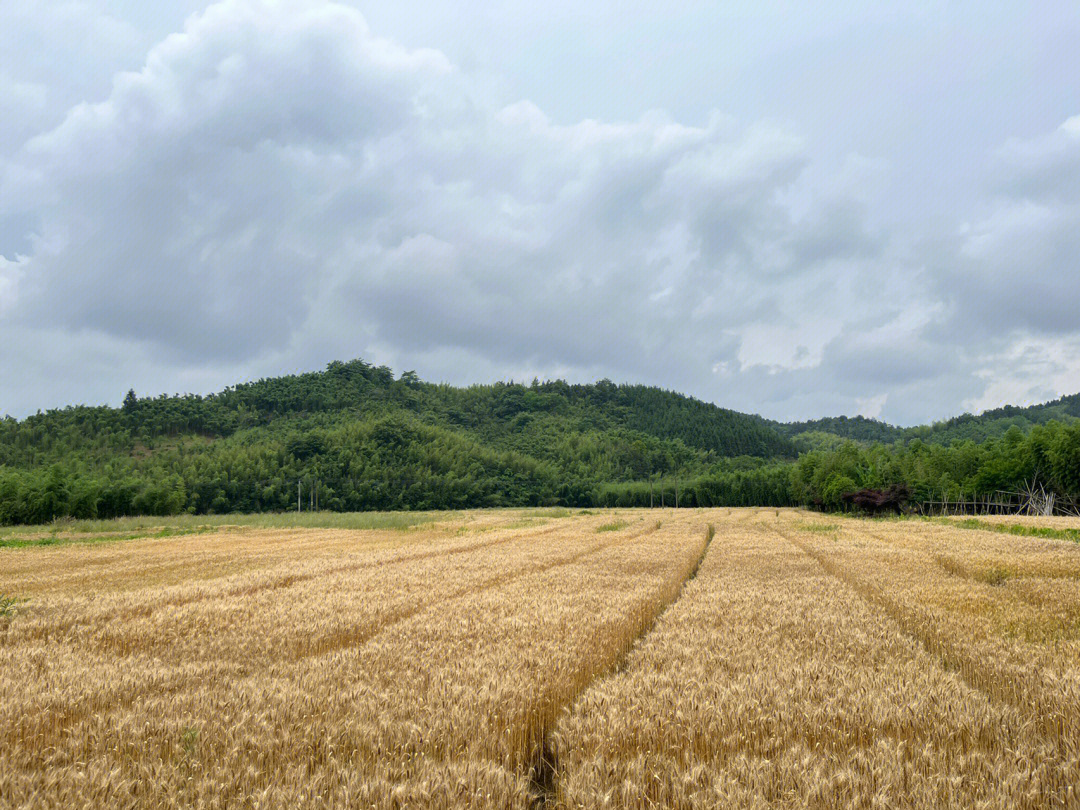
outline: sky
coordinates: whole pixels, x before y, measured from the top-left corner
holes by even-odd
[[[861,414],[908,426],[1007,404],[1031,404],[1080,390],[1080,6],[1073,2],[1010,3],[564,2],[397,0],[393,3],[235,0],[159,4],[130,0],[23,0],[0,4],[0,413],[15,417],[76,403],[117,405],[130,387],[140,395],[216,391],[236,382],[322,368],[355,357],[454,385],[510,379],[611,380],[664,386],[726,407],[784,420]]]

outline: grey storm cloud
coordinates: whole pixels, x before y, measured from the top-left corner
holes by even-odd
[[[535,375],[653,382],[726,405],[791,419],[861,410],[907,422],[946,415],[998,395],[1028,396],[1068,384],[1075,368],[1058,363],[1053,384],[1024,375],[1042,340],[1068,341],[1080,335],[1076,313],[1080,220],[1080,129],[1075,118],[1043,136],[1003,142],[987,161],[984,198],[967,224],[932,242],[879,214],[891,171],[886,161],[849,152],[835,165],[821,158],[796,125],[764,119],[746,122],[715,112],[693,125],[656,110],[617,120],[558,121],[530,100],[507,100],[439,50],[406,46],[371,29],[359,10],[337,3],[224,0],[190,17],[181,30],[147,46],[139,64],[115,70],[104,96],[50,107],[50,75],[35,83],[0,74],[5,104],[36,112],[38,124],[7,129],[0,141],[0,370],[20,384],[0,390],[0,412],[21,413],[74,400],[117,399],[130,383],[145,391],[206,390],[247,377],[316,367],[357,355],[454,382]],[[109,16],[109,35],[130,50],[140,37]],[[985,376],[1000,356],[1006,382]]]
[[[1080,300],[1080,115],[1067,120],[1050,134],[1026,141],[1012,140],[996,153],[990,179],[992,195],[984,215],[962,227],[952,265],[940,274],[944,294],[952,300],[956,309],[955,326],[967,334],[999,339],[1021,332],[1053,336],[1074,335],[1080,328],[1076,302]]]

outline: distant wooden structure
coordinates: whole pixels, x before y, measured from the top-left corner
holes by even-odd
[[[949,498],[942,492],[942,498],[913,503],[918,513],[926,515],[1003,515],[1048,516],[1059,515],[1080,517],[1080,504],[1059,498],[1053,490],[1049,490],[1038,481],[1028,481],[1018,492],[999,490],[992,494],[977,498]]]

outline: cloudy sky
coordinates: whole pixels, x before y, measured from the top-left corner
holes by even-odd
[[[565,2],[397,0],[393,3],[235,0],[149,4],[136,0],[23,0],[0,3],[0,412],[18,416],[75,402],[117,404],[130,386],[142,394],[213,391],[240,380],[318,368],[354,356],[451,383],[556,377],[654,383],[730,407],[786,420],[858,412],[906,425],[1003,404],[1036,402],[1080,390],[1080,11],[1076,2],[875,4],[768,2]]]

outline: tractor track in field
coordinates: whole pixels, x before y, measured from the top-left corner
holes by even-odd
[[[396,625],[439,605],[499,587],[515,580],[573,564],[588,556],[618,545],[636,540],[655,531],[655,527],[649,527],[632,534],[612,536],[566,556],[492,577],[442,596],[394,613],[373,625],[368,625],[358,632],[351,632],[336,636],[328,643],[299,648],[287,655],[284,663],[292,665],[320,655],[331,654],[345,648],[362,646]],[[186,671],[172,674],[110,696],[106,699],[95,699],[69,709],[54,719],[47,729],[37,731],[35,736],[45,739],[61,736],[66,729],[91,716],[124,709],[148,694],[169,695],[181,692],[197,673]],[[515,539],[522,540],[548,534],[560,527],[556,526],[542,532],[530,533],[455,549],[456,553],[486,548]],[[371,566],[347,566],[335,569],[335,573],[374,567],[382,563]],[[244,668],[237,679],[248,679],[257,676]],[[411,556],[410,560],[425,559],[440,555],[424,554]],[[213,664],[206,664],[206,675],[221,675],[214,672]],[[265,675],[272,666],[258,670],[258,675]],[[26,732],[15,731],[16,738],[26,736]]]
[[[445,603],[491,590],[519,579],[569,565],[606,549],[641,538],[656,530],[649,528],[636,533],[622,536],[618,535],[595,543],[583,550],[542,563],[528,566],[509,572],[504,572],[451,592],[415,607],[410,607],[391,614],[386,622],[381,622],[369,632],[350,634],[325,645],[317,644],[314,649],[298,651],[289,661],[295,662],[348,647],[364,644],[382,631],[410,618]]]
[[[823,570],[849,588],[873,608],[885,614],[902,632],[921,646],[944,671],[955,674],[964,684],[993,702],[1013,709],[1036,723],[1041,731],[1060,745],[1068,745],[1076,723],[1066,724],[1059,707],[1048,706],[1038,685],[1015,677],[1010,673],[987,666],[987,659],[973,651],[959,648],[934,629],[934,616],[908,608],[892,598],[877,585],[864,579],[811,545],[778,528],[776,532],[798,550],[815,560]]]
[[[618,652],[608,666],[598,672],[562,703],[559,711],[564,711],[575,704],[585,692],[603,680],[617,674],[625,668],[631,655],[654,628],[665,612],[680,599],[689,583],[694,580],[709,550],[716,529],[708,523],[702,549],[670,597],[659,602],[655,611],[642,625],[623,650]],[[559,771],[558,755],[551,741],[551,733],[554,729],[555,722],[550,727],[540,730],[538,737],[540,741],[529,763],[527,776],[531,794],[533,810],[542,810],[553,807],[557,796],[557,782]]]

